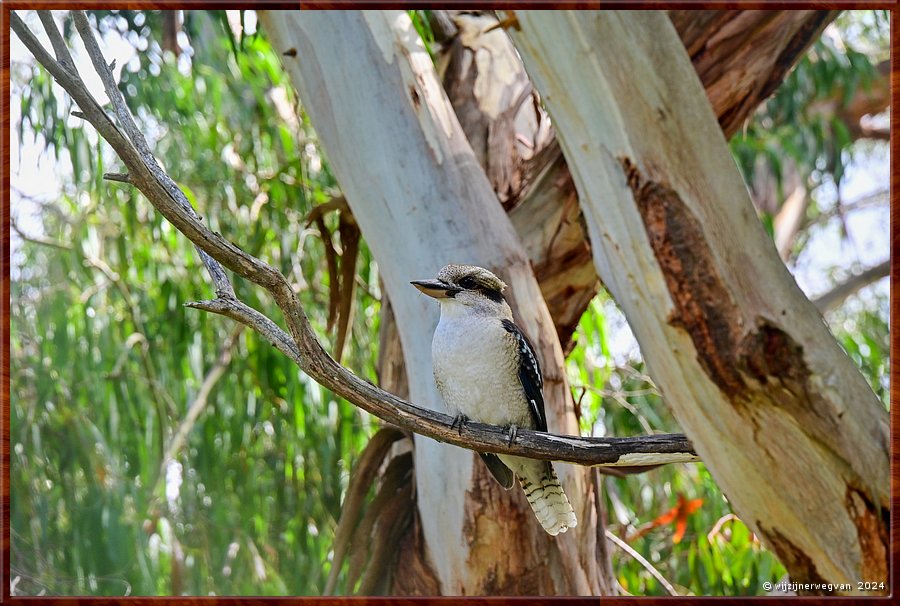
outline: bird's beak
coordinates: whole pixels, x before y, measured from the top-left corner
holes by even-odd
[[[437,280],[422,280],[411,282],[416,288],[426,295],[436,299],[453,297],[460,290],[454,287]]]

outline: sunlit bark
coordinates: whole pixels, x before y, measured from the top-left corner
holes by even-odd
[[[552,116],[577,187],[593,245],[595,267],[627,315],[656,384],[739,515],[775,550],[795,581],[887,580],[889,496],[888,418],[884,408],[787,271],[757,217],[690,59],[666,15],[659,12],[544,13],[520,12],[513,38]]]
[[[535,343],[545,370],[545,392],[550,430],[577,434],[571,398],[562,369],[563,359],[558,338],[522,245],[482,171],[446,97],[429,58],[405,12],[262,12],[261,21],[277,50],[285,54],[285,64],[316,130],[363,234],[375,256],[397,317],[412,400],[441,409],[441,404],[432,380],[429,340],[437,320],[437,307],[409,286],[409,280],[433,276],[447,262],[472,262],[495,270],[506,280],[517,319]],[[503,492],[471,454],[417,436],[415,440],[416,499],[428,560],[444,594],[587,594],[610,593],[609,580],[597,558],[596,508],[587,470],[558,466],[580,521],[577,529],[553,540],[535,523],[521,491]]]

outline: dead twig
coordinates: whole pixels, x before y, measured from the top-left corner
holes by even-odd
[[[851,276],[844,281],[836,285],[829,291],[815,298],[813,302],[822,314],[836,308],[848,297],[865,287],[880,279],[890,275],[890,258],[881,263]]]

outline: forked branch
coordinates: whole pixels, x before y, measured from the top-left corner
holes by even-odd
[[[216,299],[187,305],[228,317],[255,330],[317,382],[359,407],[389,423],[434,439],[477,451],[509,454],[595,466],[632,466],[697,461],[698,457],[686,437],[678,434],[617,438],[586,438],[558,435],[521,429],[511,444],[505,428],[471,422],[462,433],[452,427],[452,418],[444,414],[415,406],[358,377],[332,359],[318,341],[293,290],[285,277],[273,267],[244,251],[204,225],[184,194],[159,165],[133,119],[117,87],[110,67],[105,61],[83,11],[72,11],[76,28],[111,101],[116,120],[94,99],[71,63],[65,43],[52,18],[41,18],[57,58],[44,49],[15,12],[10,12],[11,28],[34,56],[72,97],[82,110],[79,115],[89,122],[112,147],[127,168],[127,174],[108,175],[108,179],[133,184],[167,220],[197,247],[215,287]],[[271,319],[237,299],[225,268],[263,288],[270,293],[283,315],[288,333]]]

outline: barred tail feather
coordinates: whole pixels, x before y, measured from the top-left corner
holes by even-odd
[[[547,472],[541,476],[540,481],[534,482],[519,475],[519,480],[528,501],[542,527],[552,536],[566,532],[568,528],[578,525],[574,511],[566,495],[552,466],[546,465]]]

